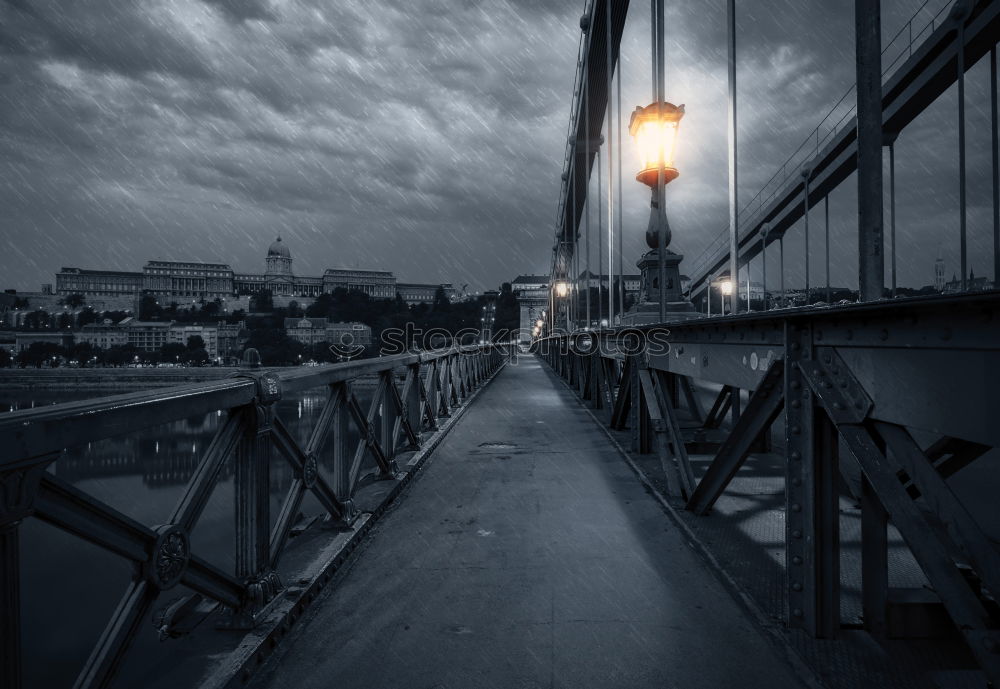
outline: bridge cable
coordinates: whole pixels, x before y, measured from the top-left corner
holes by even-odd
[[[738,312],[738,274],[739,266],[737,238],[738,230],[737,148],[737,102],[736,79],[736,37],[735,0],[727,0],[728,76],[728,159],[729,207],[730,279],[733,286],[731,296],[733,313]],[[724,303],[722,309],[724,314]]]
[[[588,33],[588,47],[585,60],[585,72],[584,113],[585,135],[584,144],[585,148],[584,175],[586,186],[586,191],[584,201],[586,212],[585,216],[586,276],[586,323],[585,328],[589,330],[592,322],[591,297],[590,285],[591,281],[591,239],[590,222],[591,208],[590,177],[591,161],[590,157],[589,96],[590,77],[589,62],[589,49],[590,39]],[[592,31],[592,26],[588,26],[588,31]]]
[[[623,262],[623,238],[624,234],[623,213],[622,156],[621,95],[622,65],[619,45],[619,53],[617,79],[617,94],[616,98],[617,104],[617,149],[618,153],[617,168],[618,194],[619,198],[618,209],[618,270],[620,283],[618,292],[619,296],[619,313],[620,317],[624,315],[624,296],[625,292]]]
[[[597,310],[598,314],[597,322],[599,328],[603,319],[603,291],[602,287],[603,281],[602,275],[603,271],[603,201],[602,197],[603,187],[602,163],[603,155],[603,148],[599,138],[597,141],[596,160],[597,164],[597,177],[598,223],[596,235],[597,242],[598,276]]]
[[[611,24],[612,20],[611,5],[612,0],[605,0],[606,38],[606,71],[607,117],[608,185],[608,269],[609,285],[608,324],[613,327],[615,310],[614,297],[614,189],[613,163],[616,150],[613,144],[613,107],[611,93],[612,82],[614,78],[612,60],[611,33]]]

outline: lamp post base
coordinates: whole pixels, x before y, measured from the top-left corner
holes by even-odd
[[[699,316],[692,303],[684,298],[681,288],[681,279],[679,265],[684,257],[667,249],[664,255],[665,281],[664,290],[659,289],[659,254],[657,249],[652,249],[644,254],[636,263],[641,275],[641,301],[622,315],[622,325],[634,325],[660,322],[660,298],[665,300],[665,320],[679,320]]]

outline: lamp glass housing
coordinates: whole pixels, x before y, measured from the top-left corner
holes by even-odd
[[[670,182],[679,175],[674,165],[674,157],[679,123],[684,114],[684,105],[677,106],[666,102],[636,108],[632,114],[629,126],[629,131],[635,142],[642,167],[635,178],[653,188],[657,183],[660,165],[664,167],[664,183]]]

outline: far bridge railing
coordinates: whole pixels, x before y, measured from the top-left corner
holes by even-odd
[[[22,681],[22,652],[19,524],[26,519],[39,519],[133,563],[135,574],[77,678],[75,688],[110,687],[142,625],[160,594],[181,584],[224,610],[223,627],[247,630],[259,622],[284,589],[277,570],[305,494],[312,493],[329,516],[327,521],[349,527],[359,515],[353,499],[361,478],[369,471],[377,479],[393,479],[397,473],[396,454],[420,447],[423,434],[437,430],[439,421],[483,384],[504,364],[510,352],[502,346],[475,345],[322,366],[275,371],[244,369],[227,380],[90,399],[0,415],[0,689],[20,689]],[[224,416],[171,514],[161,524],[144,525],[51,472],[66,449],[215,411]],[[209,502],[226,462],[231,462],[234,481],[235,525],[235,571],[225,571],[191,550],[191,533]],[[298,442],[276,410],[276,402],[285,394],[325,387],[325,402],[305,443]],[[269,510],[269,472],[276,461],[290,464],[293,478],[274,519]],[[352,385],[362,378],[376,380],[370,403],[365,409]],[[161,623],[168,632],[172,622],[169,611]]]

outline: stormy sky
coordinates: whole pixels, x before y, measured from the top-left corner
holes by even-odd
[[[0,0],[0,270],[0,287],[34,290],[62,266],[138,270],[149,259],[223,261],[240,271],[262,272],[265,248],[279,234],[291,249],[296,274],[319,275],[327,266],[393,270],[402,281],[446,281],[483,290],[524,272],[548,272],[583,2],[554,0],[384,0],[373,2],[305,0]],[[797,0],[738,0],[741,198],[749,200],[854,82],[852,1],[804,3]],[[687,105],[677,156],[681,176],[667,192],[675,249],[691,264],[726,228],[726,88],[724,1],[668,3],[667,99]],[[919,286],[933,281],[933,260],[940,252],[950,275],[958,266],[957,108],[954,87],[902,134],[896,148],[900,284]],[[986,59],[972,69],[967,80],[970,266],[979,274],[992,275],[988,68]],[[648,1],[632,1],[622,51],[623,113],[650,101]],[[856,182],[853,177],[831,196],[832,282],[855,287]],[[626,134],[623,162],[626,264],[639,257],[648,208],[648,192],[633,179],[637,161]],[[924,4],[922,0],[882,0],[885,42]],[[800,230],[785,241],[788,282],[802,284]],[[947,3],[929,0],[913,22],[915,34]],[[822,279],[823,254],[815,249],[811,259],[814,285]],[[817,248],[824,223],[821,209],[810,217]],[[772,251],[767,270],[775,276],[777,258]],[[591,224],[597,241],[596,198]],[[890,46],[889,61],[905,47]]]

